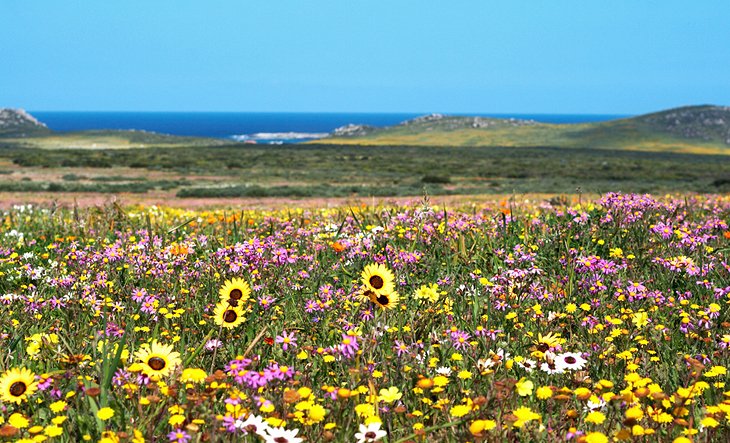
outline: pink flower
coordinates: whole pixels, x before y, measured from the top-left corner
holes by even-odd
[[[290,346],[293,348],[297,347],[296,343],[297,337],[296,339],[294,331],[290,335],[284,330],[281,335],[275,338],[276,343],[282,344],[282,350],[287,351]]]

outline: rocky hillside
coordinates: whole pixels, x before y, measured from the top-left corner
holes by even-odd
[[[327,138],[312,143],[376,145],[445,146],[560,147],[705,153],[710,154],[730,154],[730,107],[712,106],[692,106],[672,109],[625,119],[594,123],[572,124],[548,124],[527,120],[480,117],[449,116],[438,114],[424,116],[385,128],[362,127],[354,126],[337,131]]]
[[[0,108],[0,136],[8,136],[21,137],[33,135],[45,134],[51,131],[42,123],[22,109],[16,109]]]
[[[705,141],[721,141],[730,146],[730,107],[712,106],[701,106],[683,107],[637,117],[637,120],[651,126],[655,129],[689,139],[697,139]]]
[[[464,129],[499,128],[529,126],[539,124],[532,120],[490,118],[486,117],[452,116],[441,114],[429,114],[409,120],[388,128],[382,128],[365,125],[351,124],[337,128],[331,133],[331,137],[337,137],[350,138],[381,134],[391,130],[412,133],[442,131],[454,131]]]

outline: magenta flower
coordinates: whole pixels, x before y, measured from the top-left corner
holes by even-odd
[[[339,347],[339,351],[343,356],[351,358],[355,356],[359,348],[356,336],[343,333],[342,336],[342,341]]]
[[[188,433],[181,429],[177,429],[166,435],[171,443],[187,443],[192,438]]]
[[[275,338],[276,343],[282,344],[282,349],[286,352],[290,346],[293,348],[297,347],[296,343],[297,339],[294,332],[289,334],[284,330],[281,335]]]
[[[463,349],[469,347],[470,334],[463,331],[455,331],[451,333],[452,346],[456,349]]]
[[[401,356],[406,353],[407,353],[408,349],[408,347],[406,344],[399,340],[395,340],[395,345],[393,346],[393,350],[397,352],[397,356]]]

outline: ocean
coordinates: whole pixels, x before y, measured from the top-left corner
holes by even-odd
[[[173,135],[207,137],[276,144],[301,142],[323,137],[337,128],[349,124],[362,124],[380,127],[394,125],[426,113],[261,113],[239,112],[82,112],[30,111],[30,113],[53,130],[62,132],[110,129],[133,129]],[[620,115],[576,114],[479,114],[486,117],[529,119],[546,123],[579,123],[605,121],[627,116]]]

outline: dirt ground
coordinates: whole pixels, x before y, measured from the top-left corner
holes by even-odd
[[[29,192],[20,193],[0,192],[0,209],[8,209],[16,205],[25,205],[30,204],[43,207],[86,207],[103,206],[116,203],[124,207],[137,205],[150,206],[154,205],[188,209],[228,208],[228,207],[256,209],[309,208],[328,208],[366,204],[370,206],[387,205],[418,204],[423,201],[422,197],[379,197],[375,198],[359,197],[327,198],[176,198],[173,191],[156,191],[143,194],[122,193],[118,194],[84,193],[63,193]],[[457,196],[430,196],[429,199],[432,204],[449,207],[462,207],[472,205],[490,205],[508,201],[519,203],[537,202],[547,200],[556,196],[553,194],[524,194],[520,195],[479,195]],[[568,196],[571,201],[577,201],[577,196]],[[593,196],[584,196],[584,201],[591,200]]]

